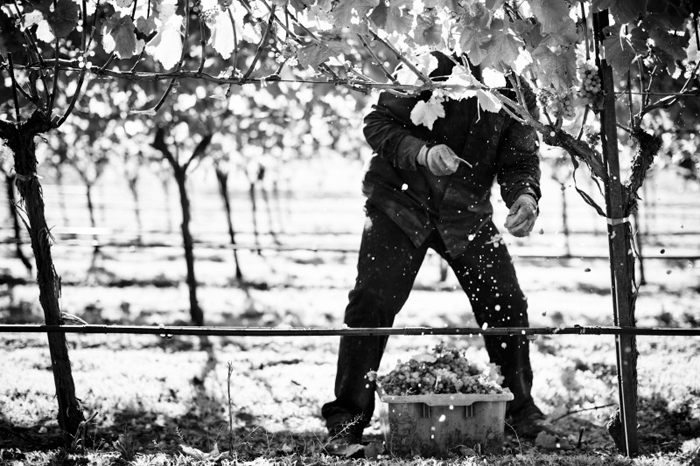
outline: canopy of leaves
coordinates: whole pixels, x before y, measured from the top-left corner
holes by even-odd
[[[222,86],[275,81],[329,81],[359,90],[386,89],[403,94],[439,89],[452,97],[478,97],[482,110],[499,111],[505,103],[511,111],[529,119],[524,102],[509,101],[480,76],[504,74],[511,70],[544,95],[544,111],[558,119],[575,120],[574,105],[595,105],[595,95],[580,99],[585,86],[581,72],[583,63],[592,64],[594,54],[593,23],[603,11],[610,25],[602,31],[603,55],[623,87],[631,70],[639,75],[638,89],[661,72],[673,76],[698,63],[697,6],[689,0],[670,2],[658,0],[600,0],[573,2],[566,0],[403,0],[346,2],[330,0],[106,0],[81,4],[72,0],[37,0],[7,4],[0,8],[0,23],[3,27],[0,63],[7,84],[0,92],[0,119],[11,121],[37,111],[58,120],[57,109],[71,110],[80,94],[83,78],[111,77],[126,81],[146,81],[142,88],[152,95],[153,107],[144,113],[155,114],[186,79],[203,79]],[[427,57],[436,50],[456,59],[452,77],[427,78],[434,66]],[[428,124],[441,114],[438,100],[417,110],[417,120]],[[170,86],[151,85],[171,79]],[[224,99],[236,92],[229,88],[224,93]],[[472,74],[472,67],[481,68],[478,76]],[[402,64],[398,73],[394,74],[395,65]]]

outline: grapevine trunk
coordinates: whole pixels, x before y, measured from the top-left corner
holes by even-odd
[[[29,232],[37,269],[37,279],[39,287],[39,299],[45,315],[45,324],[50,325],[61,325],[60,296],[60,280],[55,270],[51,253],[51,236],[46,221],[42,190],[37,173],[36,146],[33,137],[52,128],[36,112],[28,121],[17,126],[6,124],[0,128],[0,133],[14,153],[14,157],[18,191],[22,197],[29,222]],[[69,444],[79,431],[80,427],[84,420],[82,408],[75,394],[75,387],[64,333],[53,332],[47,334],[58,403],[58,422],[64,435],[65,442]]]

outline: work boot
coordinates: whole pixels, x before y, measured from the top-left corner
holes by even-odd
[[[537,437],[540,432],[545,432],[552,435],[556,435],[556,431],[543,413],[533,402],[530,402],[510,415],[510,420],[506,422],[514,430],[518,437],[528,439],[533,439]]]
[[[354,429],[352,425],[340,425],[328,427],[329,433],[328,439],[323,448],[326,453],[330,455],[351,458],[361,458],[365,455],[361,440],[362,433]]]

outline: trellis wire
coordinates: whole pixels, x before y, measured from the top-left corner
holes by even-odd
[[[439,335],[473,336],[490,335],[510,336],[523,335],[529,336],[546,335],[625,335],[650,336],[700,336],[700,328],[619,327],[615,326],[585,326],[537,327],[501,327],[485,328],[463,327],[442,327],[438,328],[421,326],[361,328],[295,327],[231,327],[191,326],[139,326],[117,325],[49,325],[27,324],[0,324],[0,333],[71,333],[94,334],[144,334],[170,337],[175,335],[198,336],[260,337],[267,336],[289,337],[312,336],[384,336],[397,335],[416,336]]]
[[[368,90],[401,90],[417,94],[422,91],[437,88],[450,88],[455,86],[448,84],[432,82],[430,86],[424,85],[406,85],[368,81],[356,78],[327,78],[323,79],[281,78],[277,75],[273,75],[253,78],[228,78],[194,70],[182,70],[170,72],[137,72],[102,69],[97,66],[79,66],[63,62],[60,67],[61,71],[81,72],[85,71],[97,77],[111,77],[134,82],[139,81],[152,82],[164,80],[199,79],[221,85],[258,85],[262,87],[275,83],[323,85],[346,86]],[[700,96],[700,92],[695,90],[684,92],[652,92],[632,91],[631,95],[642,95],[687,98]],[[29,71],[41,71],[49,67],[54,68],[50,60],[43,64],[21,65],[15,65],[15,69]],[[628,91],[614,92],[614,95],[629,95]],[[0,64],[0,70],[9,69],[8,65]]]
[[[198,241],[193,242],[198,248],[218,250],[258,251],[258,250],[278,252],[279,253],[300,251],[306,252],[352,254],[359,252],[357,247],[342,248],[336,247],[310,246],[281,245],[269,244],[232,244]],[[61,240],[59,245],[75,247],[139,248],[181,248],[183,244],[175,242],[153,242],[143,243],[90,240],[71,240]],[[512,255],[517,258],[534,259],[607,259],[608,256],[600,254],[577,254],[534,252],[521,251]],[[672,261],[695,261],[700,260],[700,255],[696,254],[678,255],[663,254],[645,254],[644,259],[656,259]],[[0,245],[18,243],[13,239],[0,240]]]
[[[135,229],[119,229],[83,227],[65,228],[51,230],[53,234],[58,237],[64,235],[93,237],[98,236],[110,237],[121,236],[138,236],[142,237],[166,235],[181,237],[179,232],[163,230],[149,230],[140,232]],[[348,230],[328,231],[299,230],[287,231],[253,231],[253,230],[236,230],[236,235],[250,236],[255,235],[264,237],[271,236],[291,237],[310,236],[326,237],[331,236],[358,236],[361,232]],[[672,236],[700,236],[700,230],[664,230],[644,231],[637,233],[638,236],[647,237]],[[570,236],[602,236],[606,234],[603,230],[583,230],[576,229],[567,231]],[[8,236],[0,240],[0,244],[12,244],[18,241],[15,238]],[[12,227],[0,225],[0,233],[6,234],[13,231]],[[688,208],[692,206],[684,205],[678,207]],[[545,232],[544,235],[552,235],[552,232]],[[564,233],[555,233],[560,237]],[[4,202],[0,195],[0,203]]]

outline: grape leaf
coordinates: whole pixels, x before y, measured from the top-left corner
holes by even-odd
[[[322,43],[313,43],[311,44],[300,48],[297,53],[297,58],[299,65],[303,68],[311,67],[315,69],[326,60],[332,56],[332,51]]]
[[[663,50],[678,60],[683,60],[687,55],[686,48],[688,45],[688,38],[675,34],[670,25],[662,15],[652,14],[646,17],[643,24],[653,42],[654,47]]]
[[[483,39],[481,35],[472,33],[472,32],[465,29],[460,36],[460,47],[462,51],[468,55],[470,61],[475,65],[480,65],[487,55],[486,51],[481,47]]]
[[[569,8],[564,0],[531,0],[530,4],[533,14],[541,25],[542,29],[542,34],[556,33],[561,30],[562,23],[569,19]]]
[[[145,36],[149,36],[156,30],[157,26],[155,21],[153,17],[145,18],[141,16],[136,21],[136,30]]]
[[[391,33],[395,32],[399,34],[408,34],[411,30],[414,16],[404,9],[403,8],[395,7],[393,1],[388,10],[386,21],[384,27],[385,31],[391,34]]]
[[[59,0],[54,3],[52,0],[43,0],[34,4],[35,9],[42,13],[51,29],[52,35],[58,38],[63,38],[68,36],[77,27],[79,15],[79,5],[72,0]],[[43,37],[49,37],[44,30],[42,32]],[[45,29],[45,25],[39,24],[40,29]]]
[[[468,54],[471,62],[478,66],[486,56],[486,54],[481,45],[490,39],[489,29],[489,25],[492,18],[491,13],[480,4],[477,4],[475,9],[468,15],[463,15],[457,25],[457,30],[459,37],[459,44],[461,51]]]
[[[11,53],[15,57],[22,57],[26,52],[24,38],[19,26],[21,26],[8,16],[6,11],[0,9],[0,31],[3,31],[0,35],[0,53],[7,54]],[[1,88],[0,93],[9,89],[6,86]],[[0,100],[3,101],[5,96],[0,95]],[[2,153],[2,149],[0,147],[0,154]]]
[[[648,32],[641,27],[634,27],[629,30],[629,39],[631,43],[633,48],[638,56],[647,54],[649,50],[648,44],[649,42],[649,36]]]
[[[46,43],[50,43],[55,40],[55,36],[42,10],[41,5],[37,5],[37,9],[25,13],[24,20],[24,26],[29,29],[33,26],[37,26],[37,29],[35,33],[37,38],[38,39]]]
[[[647,6],[647,0],[592,0],[592,12],[599,12],[608,9],[617,22],[623,24],[634,21],[646,12]]]
[[[576,25],[569,15],[568,5],[562,0],[535,0],[531,3],[534,16],[540,24],[541,29],[539,33],[544,36],[544,40],[549,40],[552,47],[556,48],[567,47],[576,43],[579,40]]]
[[[495,70],[491,68],[484,68],[482,71],[482,79],[485,85],[492,88],[505,88],[507,84],[505,74],[499,71]]]
[[[652,34],[651,38],[654,40],[654,49],[656,50],[660,49],[672,57],[673,59],[681,61],[687,57],[688,38],[685,38],[669,34],[665,32],[658,31],[662,33]]]
[[[77,27],[79,15],[79,5],[72,0],[59,0],[55,3],[53,13],[49,16],[48,21],[55,35],[59,38],[65,38]]]
[[[216,16],[214,23],[209,25],[212,32],[210,39],[210,42],[212,46],[221,56],[225,60],[231,57],[233,51],[235,46],[233,25],[229,15],[224,13]]]
[[[374,8],[380,3],[379,0],[357,0],[355,1],[340,1],[332,8],[331,12],[334,18],[336,25],[349,26],[358,22],[363,22],[370,10]]]
[[[161,2],[158,17],[161,23],[154,38],[149,42],[146,48],[149,54],[162,64],[165,69],[169,69],[175,66],[181,58],[183,45],[181,32],[184,18],[176,13],[177,3],[166,3],[166,0]]]
[[[672,56],[663,49],[655,49],[653,54],[655,62],[659,64],[662,69],[665,69],[667,74],[674,78],[678,78],[678,74],[682,70],[677,66],[676,61],[673,56]]]
[[[604,39],[605,56],[606,60],[618,74],[618,77],[625,76],[636,55],[628,36],[621,36],[618,32],[618,28],[613,28],[612,33]]]
[[[496,113],[500,111],[502,107],[502,103],[491,93],[480,89],[476,91],[476,95],[480,108],[490,112]]]
[[[436,15],[431,14],[429,15],[418,15],[417,20],[417,24],[414,33],[414,38],[419,45],[439,45],[441,42],[443,29],[441,24],[436,21]]]
[[[55,37],[51,28],[47,20],[42,20],[38,25],[36,33],[37,38],[43,42],[50,43],[54,41]]]
[[[519,38],[521,38],[529,49],[533,49],[537,48],[544,38],[541,31],[541,24],[525,19],[516,19],[512,22],[511,27]]]
[[[394,76],[400,84],[409,85],[413,85],[417,84],[419,80],[419,76],[415,73],[408,67],[402,63],[395,69]]]
[[[537,77],[542,83],[541,88],[551,88],[557,93],[565,94],[569,92],[574,79],[576,75],[575,65],[576,61],[575,51],[571,49],[567,49],[558,53],[553,52],[545,40],[537,49],[532,52],[533,63],[533,67]]]
[[[424,101],[420,101],[415,105],[410,114],[411,120],[415,125],[423,125],[432,130],[434,123],[437,119],[445,116],[445,112],[442,99],[432,98],[426,102]]]
[[[36,25],[37,29],[36,33],[37,39],[50,44],[55,38],[48,23],[44,18],[42,12],[38,10],[34,10],[25,14],[24,21],[24,27],[29,28]]]
[[[687,50],[687,57],[688,61],[695,62],[700,61],[700,52],[698,48],[698,33],[694,32],[690,39],[689,46]]]
[[[384,2],[380,2],[374,9],[370,15],[370,20],[377,28],[383,29],[386,23],[388,14],[388,5]]]
[[[262,37],[261,31],[254,27],[250,22],[246,22],[245,18],[248,13],[244,6],[238,2],[234,2],[219,16],[224,16],[228,20],[233,22],[232,29],[238,33],[238,39],[254,44],[259,43]]]
[[[533,60],[530,52],[525,49],[522,49],[518,57],[512,64],[512,70],[517,74],[522,76],[528,71],[532,64]]]
[[[143,49],[144,44],[142,40],[137,40],[134,30],[134,25],[130,16],[122,16],[120,12],[116,12],[102,23],[103,47],[108,54],[114,52],[118,58],[127,59],[132,57]]]
[[[336,38],[329,39],[314,43],[308,45],[300,48],[297,53],[297,59],[300,65],[304,68],[309,67],[316,68],[322,63],[331,57],[335,57],[350,51],[349,45],[345,41]]]
[[[489,43],[489,47],[486,51],[486,57],[481,61],[482,66],[491,67],[497,69],[502,69],[501,64],[505,64],[507,68],[512,66],[519,56],[522,43],[513,36],[505,32],[495,35]]]
[[[472,75],[471,70],[460,65],[453,66],[452,72],[445,82],[444,82],[446,86],[451,86],[451,88],[445,90],[445,94],[449,99],[459,100],[471,97],[476,96],[475,88],[479,86],[478,80]]]
[[[421,55],[416,58],[416,65],[418,69],[426,75],[430,75],[433,71],[437,69],[439,63],[436,57],[431,53],[426,53]]]
[[[438,61],[436,57],[428,52],[417,57],[414,63],[417,69],[421,71],[424,75],[428,76],[432,71],[436,69],[438,65]],[[416,84],[419,80],[419,76],[403,63],[401,63],[397,68],[395,74],[396,78],[401,84],[412,85]]]

